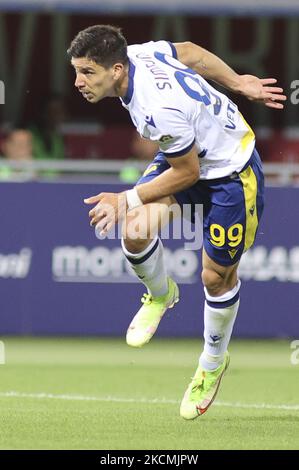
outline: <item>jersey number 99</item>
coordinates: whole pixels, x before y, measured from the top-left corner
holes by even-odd
[[[243,226],[240,224],[235,224],[228,228],[227,234],[224,227],[218,224],[212,224],[210,227],[210,234],[211,238],[210,240],[213,245],[217,247],[221,247],[225,245],[227,239],[228,245],[233,248],[237,246],[241,243],[243,235]]]

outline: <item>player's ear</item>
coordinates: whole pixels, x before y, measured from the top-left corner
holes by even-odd
[[[117,63],[113,65],[113,78],[116,80],[118,80],[122,74],[124,70],[124,65],[121,63]]]

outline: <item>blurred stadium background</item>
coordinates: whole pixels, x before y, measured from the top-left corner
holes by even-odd
[[[111,0],[107,1],[51,0],[0,0],[0,293],[0,336],[7,363],[1,367],[0,404],[3,417],[0,448],[96,448],[101,449],[150,448],[155,449],[248,448],[298,448],[298,355],[295,350],[299,336],[299,245],[298,241],[299,167],[299,5],[298,0],[189,0],[182,2],[175,0]],[[289,98],[283,111],[270,110],[247,101],[240,96],[232,96],[255,131],[266,174],[266,208],[255,246],[244,257],[240,269],[243,284],[241,309],[236,323],[234,337],[247,340],[233,343],[232,378],[216,407],[211,410],[205,421],[208,431],[190,440],[189,424],[178,422],[178,403],[196,363],[203,326],[203,294],[200,282],[200,253],[184,250],[183,240],[165,241],[170,272],[181,285],[181,302],[163,320],[154,343],[145,351],[128,351],[124,343],[126,328],[138,306],[142,290],[128,270],[117,240],[98,241],[88,223],[88,211],[82,202],[84,197],[104,191],[118,191],[131,187],[155,152],[154,146],[143,144],[135,133],[128,114],[116,99],[107,99],[95,106],[86,103],[73,87],[74,75],[66,57],[66,48],[79,30],[97,22],[121,26],[129,44],[164,39],[176,42],[190,40],[214,52],[240,73],[250,73],[262,77],[276,77]],[[137,428],[142,436],[134,442],[128,438]],[[232,420],[239,420],[235,428],[230,428]],[[277,439],[278,426],[284,437]],[[147,438],[142,434],[147,421]],[[213,420],[219,424],[214,434]]]

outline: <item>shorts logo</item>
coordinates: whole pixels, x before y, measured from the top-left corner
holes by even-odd
[[[232,249],[234,250],[230,250],[228,251],[231,258],[232,259],[233,259],[238,251],[237,249]]]
[[[159,165],[155,164],[155,165],[150,166],[144,171],[143,176],[145,176],[154,171],[158,168]]]

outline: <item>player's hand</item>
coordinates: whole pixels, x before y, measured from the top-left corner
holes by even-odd
[[[277,79],[271,78],[259,79],[258,77],[251,75],[241,75],[239,85],[239,92],[248,98],[249,100],[263,103],[265,106],[276,109],[284,109],[282,102],[286,101],[287,97],[283,93],[283,89],[279,87],[272,86],[277,83]]]
[[[125,191],[120,193],[101,193],[95,196],[84,199],[84,204],[96,204],[94,208],[89,211],[90,223],[91,226],[96,226],[97,231],[103,236],[119,221],[125,216],[127,209],[127,201]]]

